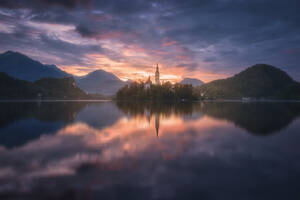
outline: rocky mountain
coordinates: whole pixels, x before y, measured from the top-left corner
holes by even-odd
[[[242,99],[243,97],[273,99],[292,100],[296,99],[300,99],[300,83],[295,81],[285,72],[273,66],[265,64],[257,64],[237,74],[232,77],[226,79],[216,80],[198,87],[197,86],[196,91],[201,98],[210,99]]]
[[[77,83],[80,88],[89,93],[98,93],[106,95],[112,95],[116,93],[120,88],[126,84],[126,82],[121,81],[119,78],[112,73],[107,72],[103,70],[97,70],[92,72],[85,76],[76,78]]]
[[[59,78],[45,78],[38,80],[34,82],[28,82],[30,81],[16,79],[6,74],[7,73],[0,72],[0,99],[34,99],[38,98],[45,99],[87,99],[89,98],[87,94],[77,87],[75,81],[73,77],[68,77],[57,79]]]
[[[65,76],[69,76],[69,74],[61,70],[54,65],[45,65],[28,57],[25,55],[17,52],[7,51],[7,52],[0,54],[0,72],[4,72],[8,74],[8,75],[18,79],[30,81],[34,81],[39,80],[39,79],[48,77],[51,78],[62,78]]]
[[[195,87],[196,86],[200,86],[204,84],[204,82],[200,81],[202,80],[191,78],[184,78],[183,80],[178,83],[183,84],[190,84],[194,86]]]

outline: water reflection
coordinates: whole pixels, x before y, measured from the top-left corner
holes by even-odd
[[[16,146],[22,145],[31,140],[38,138],[42,134],[52,134],[67,124],[72,123],[76,118],[76,116],[79,110],[86,106],[86,103],[82,102],[73,103],[61,102],[46,102],[42,103],[38,102],[2,102],[0,105],[0,144],[10,148]]]
[[[31,103],[0,104],[2,110],[1,117],[0,137],[13,142],[1,142],[0,151],[0,199],[282,199],[287,197],[293,199],[299,199],[300,157],[299,145],[300,139],[298,132],[300,127],[299,112],[299,105],[290,103],[274,104],[213,103],[155,104],[151,103],[135,104],[120,102],[116,104],[112,103],[72,102],[49,103],[42,102],[41,104]],[[267,135],[274,133],[271,137],[257,137],[247,133]],[[29,120],[34,120],[25,127]],[[277,123],[271,123],[271,119]],[[30,136],[34,132],[34,137]]]
[[[285,128],[295,119],[300,115],[300,103],[294,103],[270,102],[266,103],[260,102],[248,103],[226,102],[221,103],[213,102],[205,103],[205,106],[203,106],[201,111],[205,114],[214,118],[219,119],[224,119],[234,123],[236,125],[247,130],[250,133],[258,135],[268,135],[274,133]]]
[[[268,135],[279,131],[285,128],[295,119],[300,115],[300,103],[264,102],[240,103],[242,102],[213,102],[191,103],[157,103],[145,102],[137,105],[129,102],[118,102],[117,104],[118,108],[128,115],[134,117],[146,116],[149,120],[151,115],[155,115],[158,126],[160,117],[168,118],[175,115],[175,116],[186,119],[192,119],[199,118],[205,115],[221,120],[226,120],[233,123],[237,126],[247,130],[249,133],[257,135]]]

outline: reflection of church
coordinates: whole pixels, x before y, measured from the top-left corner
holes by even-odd
[[[158,64],[156,65],[155,78],[155,85],[160,85],[160,76]],[[151,78],[150,80],[150,75],[145,83],[145,87],[146,89],[150,88],[150,87],[152,83]]]
[[[159,113],[155,113],[154,117],[155,123],[155,130],[157,138],[159,137],[160,120],[160,115]],[[148,111],[146,109],[145,114],[146,118],[149,123],[150,126],[151,119],[153,115]]]
[[[155,116],[155,127],[157,138],[159,135],[159,130],[160,122],[160,118],[159,113],[156,113]]]

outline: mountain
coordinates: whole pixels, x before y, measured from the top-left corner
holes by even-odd
[[[257,64],[237,74],[232,77],[226,79],[216,80],[198,87],[197,86],[196,91],[202,98],[209,99],[240,99],[244,97],[259,98],[274,99],[291,100],[300,99],[300,83],[295,81],[285,72],[277,68],[270,65],[264,64]]]
[[[183,84],[190,84],[194,86],[195,88],[195,86],[199,86],[204,84],[204,82],[200,81],[202,80],[191,78],[184,78],[183,80],[178,83]]]
[[[129,79],[124,83],[128,85],[129,85],[133,83],[134,83],[134,81],[130,79]]]
[[[45,78],[32,82],[16,79],[11,77],[5,73],[0,72],[0,99],[33,99],[37,98],[48,99],[87,99],[88,95],[76,86],[75,81],[73,77],[68,77],[59,79],[55,78]]]
[[[69,76],[69,74],[61,70],[54,65],[45,65],[28,57],[27,56],[17,52],[8,51],[0,55],[0,72],[4,72],[8,74],[8,75],[18,79],[30,81],[34,81],[39,80],[39,79],[48,77],[55,78],[62,78],[65,76]]]
[[[120,88],[126,84],[126,83],[122,81],[116,76],[112,73],[107,72],[102,70],[96,70],[83,77],[79,77],[76,79],[78,86],[79,87],[85,91],[89,93],[98,93],[106,95],[111,95],[116,93]]]

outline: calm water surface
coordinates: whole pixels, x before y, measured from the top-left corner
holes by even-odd
[[[93,102],[21,102],[9,103],[1,102],[0,107],[0,199],[152,199],[237,199],[241,200],[254,199],[300,199],[300,103],[258,103],[216,102],[172,104]]]

